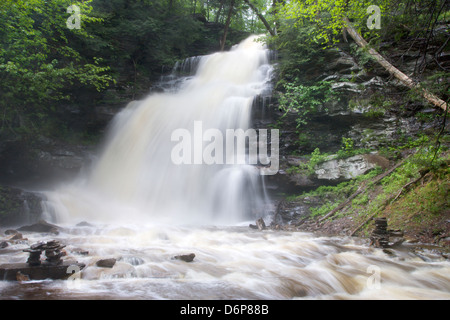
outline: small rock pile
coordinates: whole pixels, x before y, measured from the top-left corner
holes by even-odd
[[[389,246],[389,232],[387,229],[388,224],[386,218],[379,218],[375,219],[375,228],[370,237],[371,243],[371,247],[372,245],[378,248],[388,248]]]
[[[45,260],[48,264],[53,265],[59,265],[64,261],[61,259],[63,255],[64,257],[64,252],[62,250],[66,245],[61,245],[59,241],[55,240],[51,240],[46,243],[44,242],[39,242],[30,246],[30,248],[22,251],[30,253],[27,263],[31,266],[37,266],[41,265],[41,255],[44,250],[45,252],[46,260]]]

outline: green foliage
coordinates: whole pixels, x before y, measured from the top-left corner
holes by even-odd
[[[293,83],[286,82],[282,84],[283,91],[279,93],[279,108],[284,111],[284,115],[290,112],[295,112],[297,116],[296,123],[297,121],[297,128],[299,128],[303,125],[307,124],[308,116],[311,113],[317,111],[333,98],[336,98],[336,95],[332,89],[332,82],[324,81],[318,82],[314,85],[306,85],[300,84],[298,79]]]
[[[371,150],[363,148],[359,148],[357,149],[355,148],[353,139],[344,137],[342,137],[342,145],[341,149],[337,152],[337,158],[340,159],[348,158],[357,155],[370,153]]]
[[[297,79],[306,85],[314,84],[318,75],[317,72],[325,62],[327,51],[321,46],[310,41],[312,33],[318,28],[310,23],[297,27],[293,21],[284,19],[280,19],[279,24],[279,33],[277,37],[271,37],[267,39],[269,45],[277,49],[281,58],[279,68],[280,78],[289,81],[294,81]]]
[[[91,10],[90,1],[80,2],[65,0],[55,0],[51,1],[37,0],[28,1],[16,0],[8,0],[0,2],[0,41],[1,45],[0,56],[0,76],[1,80],[0,89],[0,109],[3,116],[0,125],[0,132],[7,128],[17,132],[32,131],[51,110],[51,101],[69,99],[70,95],[65,89],[75,84],[90,86],[100,90],[105,88],[114,80],[108,73],[109,67],[102,64],[102,60],[94,57],[87,59],[72,45],[73,41],[89,38],[89,34],[84,30],[87,24],[100,21],[89,16]],[[70,5],[77,5],[82,9],[81,30],[67,28],[66,22],[70,15],[65,12]]]
[[[319,44],[326,46],[337,43],[345,25],[344,21],[344,17],[349,18],[354,23],[356,28],[360,30],[364,30],[368,33],[376,33],[376,31],[369,31],[367,27],[367,19],[371,15],[367,13],[367,8],[372,5],[376,5],[380,8],[382,16],[385,13],[389,4],[390,0],[360,0],[356,1],[338,0],[295,0],[287,2],[280,9],[280,16],[284,19],[289,19],[294,20],[297,27],[300,27],[306,23],[312,23],[317,27],[311,35],[310,42]]]
[[[311,217],[317,217],[326,215],[328,213],[334,209],[340,204],[336,202],[329,202],[319,207],[313,207],[309,210],[311,210]]]
[[[0,135],[19,137],[24,134],[33,136],[35,132],[47,133],[53,130],[55,135],[71,130],[62,123],[56,126],[61,113],[58,109],[65,103],[69,105],[78,105],[85,111],[99,100],[106,88],[115,85],[106,97],[111,101],[121,101],[114,92],[126,92],[128,100],[134,98],[140,88],[145,92],[152,81],[160,77],[162,69],[169,70],[176,61],[195,55],[202,55],[218,44],[220,25],[212,32],[206,29],[198,14],[214,19],[214,13],[221,17],[227,14],[231,1],[149,0],[88,0],[84,1],[62,0],[1,0],[0,5]],[[256,17],[242,1],[235,1],[234,11],[239,14],[233,18],[232,26],[249,30],[249,17]],[[67,22],[72,13],[67,13],[67,8],[73,5],[80,7],[81,29],[71,29],[67,27]],[[266,7],[267,0],[252,0],[253,4],[260,9]],[[251,30],[260,30],[255,18]]]
[[[310,155],[308,161],[297,166],[294,166],[288,169],[287,172],[292,174],[293,173],[299,173],[303,172],[305,174],[314,174],[316,166],[330,159],[330,155],[326,153],[321,153],[319,148],[316,148]]]
[[[328,154],[323,154],[321,153],[319,148],[317,148],[311,153],[311,157],[310,160],[308,164],[308,168],[310,172],[314,172],[314,168],[321,163],[326,162],[329,156]]]
[[[200,21],[194,19],[186,13],[190,11],[184,2],[170,3],[166,1],[158,1],[96,0],[93,4],[93,14],[102,19],[101,23],[92,24],[88,29],[95,37],[89,43],[89,54],[101,56],[112,66],[115,73],[122,76],[130,74],[130,81],[134,81],[137,74],[150,76],[154,73],[160,74],[162,65],[170,67],[179,59],[183,59],[190,55],[192,43],[201,38],[203,29]]]

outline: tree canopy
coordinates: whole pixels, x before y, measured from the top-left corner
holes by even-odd
[[[205,28],[207,22],[225,23],[226,18],[231,12],[230,28],[247,32],[255,32],[262,29],[256,16],[242,0],[231,1],[227,0],[90,0],[83,1],[62,0],[2,0],[0,6],[0,134],[17,135],[42,129],[43,123],[47,122],[57,110],[62,100],[73,103],[85,92],[101,92],[118,82],[121,86],[136,86],[137,81],[159,77],[163,69],[171,68],[176,61],[194,55],[208,53],[205,48],[219,47],[219,37]],[[252,0],[258,7],[266,7],[266,0]]]
[[[371,45],[378,46],[385,39],[394,36],[398,46],[403,47],[402,39],[415,37],[418,42],[425,38],[421,53],[425,57],[436,35],[433,31],[437,21],[444,19],[448,11],[443,0],[360,0],[354,1],[342,0],[144,0],[3,0],[0,4],[0,133],[18,135],[38,129],[58,110],[61,101],[73,103],[87,92],[103,92],[110,87],[135,89],[140,83],[144,88],[164,70],[170,69],[176,61],[194,55],[205,54],[236,43],[239,37],[230,37],[228,30],[240,31],[244,35],[250,33],[267,33],[273,36],[269,43],[280,52],[282,58],[280,72],[284,81],[293,81],[304,76],[304,64],[312,66],[322,63],[325,54],[324,47],[332,47],[345,39],[345,19],[349,19],[357,31],[364,36]],[[374,6],[380,10],[381,28],[369,28],[368,23],[375,12],[367,9]],[[417,66],[418,77],[426,70],[427,59]],[[448,72],[445,66],[440,65],[442,73]],[[80,11],[69,10],[73,5]]]

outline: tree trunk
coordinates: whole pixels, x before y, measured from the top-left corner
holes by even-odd
[[[219,22],[219,18],[225,2],[225,0],[222,0],[221,2],[218,10],[215,17],[215,23],[218,23]]]
[[[226,40],[229,27],[231,20],[232,13],[234,5],[235,0],[232,0],[231,2],[229,11],[225,27],[224,32],[224,34],[221,43],[221,51],[223,51],[225,47]]]
[[[275,32],[273,30],[268,22],[255,6],[249,1],[251,0],[244,0],[250,7],[264,24],[266,28],[272,36],[276,36]]]
[[[447,103],[427,90],[421,87],[410,78],[392,65],[382,56],[375,50],[369,47],[368,44],[362,36],[355,29],[347,17],[345,17],[344,20],[345,24],[345,28],[348,33],[355,41],[360,47],[368,49],[368,53],[382,66],[391,74],[398,79],[398,80],[411,89],[417,89],[426,100],[430,103],[440,108],[441,108],[445,111],[447,108]]]

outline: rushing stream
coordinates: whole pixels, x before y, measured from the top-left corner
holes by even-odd
[[[0,282],[1,298],[16,299],[289,299],[295,298],[314,299],[450,299],[450,264],[437,257],[420,257],[407,251],[396,251],[393,257],[356,239],[319,237],[312,234],[249,230],[248,226],[222,227],[187,227],[155,224],[145,225],[132,224],[128,225],[107,224],[81,227],[68,226],[59,236],[26,235],[30,241],[57,239],[69,244],[66,248],[69,257],[87,265],[80,279],[53,281],[38,281],[19,284],[15,282]],[[27,256],[19,250],[27,245],[17,245],[15,255],[0,256],[0,263],[23,262]],[[117,261],[112,269],[95,267],[97,259],[115,257]],[[172,258],[177,255],[195,253],[195,260],[189,263]],[[88,251],[89,255],[79,255],[79,248]]]
[[[270,201],[264,191],[264,180],[257,166],[229,163],[199,164],[195,155],[195,140],[192,155],[185,149],[177,155],[191,163],[177,164],[173,156],[178,141],[173,139],[173,131],[195,132],[201,123],[202,133],[210,129],[249,129],[251,125],[251,110],[254,98],[267,90],[272,68],[269,63],[267,50],[253,36],[228,52],[198,58],[195,62],[197,73],[193,76],[172,80],[178,87],[167,92],[153,94],[143,101],[132,103],[114,119],[104,146],[91,170],[72,183],[47,193],[46,219],[63,227],[58,235],[23,233],[29,242],[12,245],[0,255],[0,264],[26,261],[27,254],[21,251],[31,243],[55,239],[66,245],[67,258],[87,264],[78,278],[62,281],[0,282],[0,291],[2,299],[324,299],[450,299],[450,264],[441,257],[432,255],[420,256],[403,247],[388,254],[382,250],[368,247],[365,241],[354,238],[334,238],[299,232],[263,231],[250,229],[247,225],[270,212]],[[118,259],[113,268],[100,268],[94,264],[105,257]],[[195,253],[194,262],[183,262],[173,256]]]

